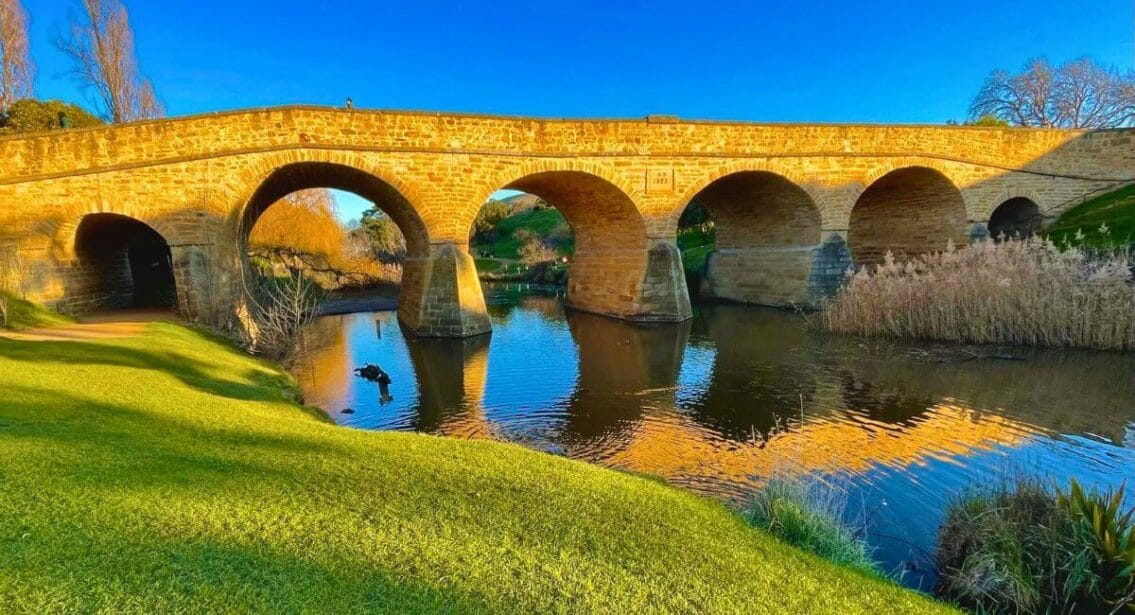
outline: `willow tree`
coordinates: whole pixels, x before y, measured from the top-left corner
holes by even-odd
[[[117,0],[78,0],[80,7],[79,15],[72,18],[68,37],[59,39],[56,44],[73,62],[72,75],[82,87],[94,90],[96,101],[105,117],[114,123],[161,117],[163,110],[154,92],[151,82],[142,75],[138,67],[134,46],[134,36],[125,6]]]
[[[27,15],[19,0],[0,0],[0,113],[6,113],[13,103],[24,98],[30,98],[33,93],[34,67],[29,52],[29,42],[27,26]]]

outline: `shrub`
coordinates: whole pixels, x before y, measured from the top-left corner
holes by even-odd
[[[841,492],[826,488],[817,483],[807,484],[798,479],[773,479],[755,494],[744,514],[750,524],[772,534],[787,543],[831,561],[873,575],[881,575],[866,543],[844,520],[846,509],[846,496]]]
[[[254,309],[256,333],[252,348],[254,352],[276,359],[282,359],[288,356],[295,347],[304,328],[314,320],[323,297],[321,289],[298,271],[287,277],[258,276],[255,290]]]
[[[1118,511],[1122,495],[1086,493],[1073,481],[1073,496],[1058,494],[1035,479],[1020,478],[1011,483],[967,493],[947,507],[946,520],[940,529],[937,557],[940,575],[939,595],[971,608],[988,613],[1115,612],[1131,601],[1131,569],[1121,567],[1119,559],[1105,554],[1086,520],[1085,510],[1096,519],[1100,510],[1108,510],[1100,527],[1122,528],[1123,518]],[[1126,514],[1128,540],[1131,513]]]
[[[1135,350],[1135,286],[1132,282],[1132,261],[1125,253],[1092,254],[1080,248],[1061,249],[1044,239],[1030,238],[998,242],[984,241],[960,250],[949,247],[946,251],[922,256],[901,264],[889,254],[882,265],[862,268],[850,276],[841,292],[824,306],[823,318],[828,329],[835,332],[980,343],[999,343],[1123,350]]]

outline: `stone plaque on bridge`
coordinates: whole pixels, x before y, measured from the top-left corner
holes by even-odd
[[[674,189],[674,172],[672,168],[650,168],[647,172],[647,180],[646,191],[649,193],[671,193]]]

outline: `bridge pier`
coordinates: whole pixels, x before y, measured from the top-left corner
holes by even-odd
[[[450,242],[430,244],[428,256],[422,257],[408,257],[404,265],[398,309],[399,320],[416,335],[427,337],[468,337],[491,332],[491,325],[473,258],[469,255],[465,246]]]
[[[612,246],[594,246],[586,251],[580,251],[571,266],[566,303],[568,308],[631,321],[648,322],[680,322],[693,317],[679,250],[672,239],[649,239],[647,249]]]

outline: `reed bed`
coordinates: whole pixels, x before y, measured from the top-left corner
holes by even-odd
[[[851,334],[968,342],[1135,351],[1135,285],[1132,256],[1121,251],[1098,253],[1075,247],[1061,247],[1040,238],[980,242],[959,250],[951,244],[945,251],[926,255],[901,263],[889,253],[882,264],[851,271],[842,291],[824,306],[823,321],[830,331]]]

